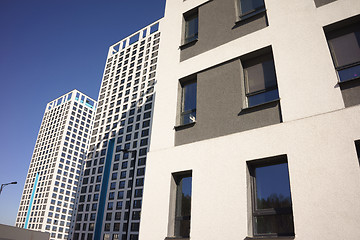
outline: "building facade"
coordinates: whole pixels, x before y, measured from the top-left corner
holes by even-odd
[[[360,234],[358,223],[360,219],[360,174],[359,170],[360,142],[360,48],[360,2],[356,0],[303,0],[299,1],[275,0],[172,0],[167,2],[162,25],[162,46],[159,52],[156,93],[151,145],[146,173],[139,240],[175,239],[209,240],[230,239],[357,239]]]
[[[74,210],[76,202],[76,196],[84,160],[90,139],[93,122],[95,114],[96,101],[76,90],[74,90],[47,104],[34,149],[20,204],[16,222],[17,227],[34,230],[50,232],[50,239],[67,239],[70,231],[71,220],[74,214]]]
[[[82,181],[75,225],[73,239],[136,240],[138,236],[146,160],[150,139],[154,100],[154,88],[156,81],[157,58],[160,41],[160,21],[157,21],[111,46],[109,50],[98,99],[98,104],[89,151]]]

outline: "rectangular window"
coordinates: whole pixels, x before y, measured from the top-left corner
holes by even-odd
[[[356,140],[358,141],[355,141],[355,145],[358,159],[360,165],[360,140]]]
[[[256,236],[294,236],[294,230],[291,195],[287,159],[285,155],[281,156],[247,162],[250,174],[251,190],[252,219],[253,235]]]
[[[326,35],[328,43],[335,67],[337,71],[340,82],[360,78],[360,23],[358,22],[347,27],[327,32]]]
[[[265,9],[264,0],[239,0],[238,2],[238,6],[240,18],[247,16],[251,16],[256,14],[259,12],[260,12]]]
[[[198,39],[198,12],[196,8],[196,11],[191,11],[190,13],[184,14],[185,28],[184,44],[191,42]]]
[[[190,230],[191,208],[192,184],[192,174],[190,170],[189,172],[185,172],[173,174],[174,179],[176,186],[175,219],[174,237],[181,237],[186,238],[190,236]]]
[[[197,84],[196,80],[191,80],[193,81],[186,81],[186,82],[182,84],[182,90],[181,111],[181,125],[192,123],[196,121],[196,117],[197,89]]]
[[[274,61],[271,53],[264,55],[243,62],[245,84],[247,104],[248,107],[259,105],[264,103],[279,99],[276,74],[275,71]]]

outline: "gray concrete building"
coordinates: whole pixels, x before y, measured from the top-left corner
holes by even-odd
[[[357,239],[360,234],[358,223],[360,219],[360,161],[360,44],[360,2],[356,0],[303,0],[299,1],[279,0],[171,0],[166,3],[165,16],[162,21],[162,41],[157,69],[156,102],[154,113],[151,144],[147,162],[139,239],[144,240],[173,239],[211,240],[228,239],[296,239],[300,240],[319,239]]]
[[[21,228],[0,224],[0,240],[49,240],[50,236],[50,233],[37,231]]]

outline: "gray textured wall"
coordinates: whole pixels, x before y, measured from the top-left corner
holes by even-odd
[[[199,54],[243,36],[264,28],[267,26],[267,20],[264,12],[245,20],[236,23],[237,19],[237,11],[233,0],[213,0],[199,7],[198,13],[199,15],[199,33],[197,42],[181,49],[181,53],[180,60],[183,61]]]
[[[336,0],[314,0],[316,7],[319,7],[335,1],[338,1]]]
[[[42,232],[30,230],[25,229],[6,225],[0,224],[0,240],[48,240],[50,236],[50,234],[46,232]]]
[[[344,103],[346,107],[354,106],[355,105],[360,104],[360,84],[359,80],[355,80],[351,81],[345,82],[340,83],[341,92],[343,97]]]
[[[242,111],[243,105],[244,91],[241,86],[242,77],[241,72],[241,64],[239,58],[199,73],[197,75],[197,117],[195,125],[182,128],[177,130],[175,136],[175,145],[180,145],[193,142],[212,138],[274,124],[281,122],[281,115],[279,102],[268,103],[263,105]]]

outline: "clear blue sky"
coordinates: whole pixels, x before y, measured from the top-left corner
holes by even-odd
[[[21,196],[36,139],[46,104],[50,101],[75,88],[95,99],[97,98],[104,66],[109,46],[164,16],[165,0],[26,0],[0,0],[0,137],[0,184],[17,180],[18,184],[5,187],[0,197],[0,223],[14,225]]]

